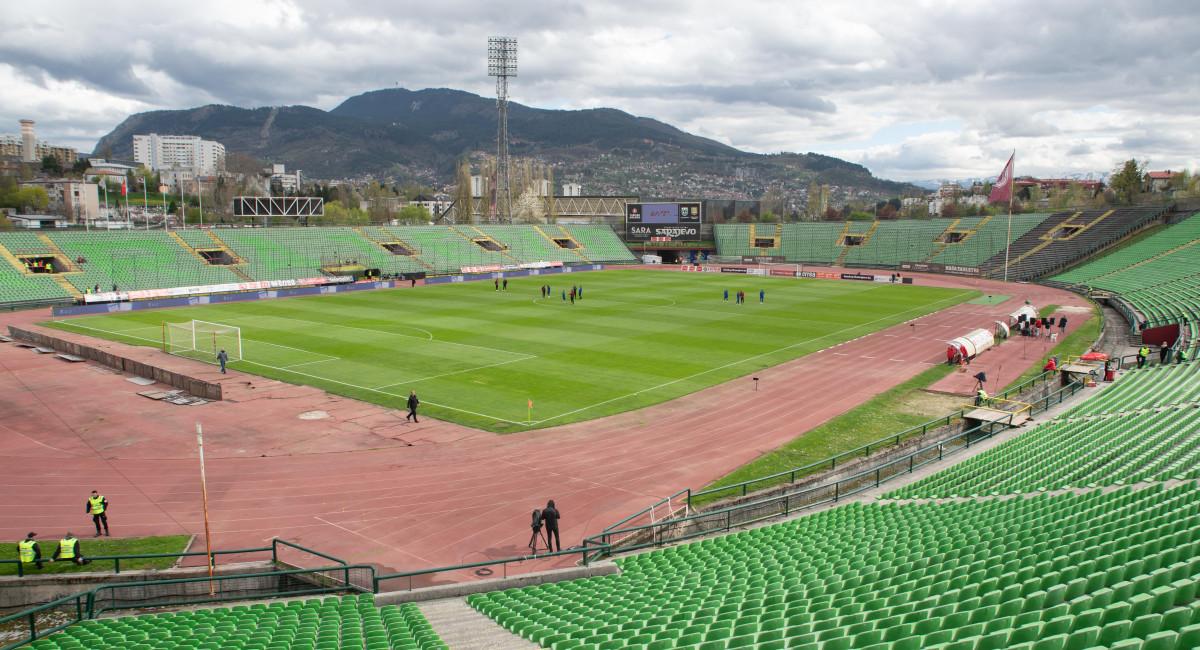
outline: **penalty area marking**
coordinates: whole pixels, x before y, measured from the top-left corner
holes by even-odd
[[[275,366],[245,359],[230,362],[230,366],[249,364],[307,377],[336,384],[402,399],[408,396],[400,394],[341,381],[335,379],[291,369],[291,366],[287,367]],[[520,426],[527,426],[529,422],[521,422],[446,405],[431,401],[423,400],[426,404],[495,421],[503,422]],[[68,321],[55,321],[55,322],[93,331],[125,337],[155,343],[162,343],[156,340],[115,331],[72,323]],[[524,358],[511,360],[503,363],[512,363],[530,358],[536,358],[536,355],[528,355]],[[212,362],[184,357],[193,360],[214,365]],[[320,361],[340,360],[336,358]],[[463,372],[480,368],[471,368]]]

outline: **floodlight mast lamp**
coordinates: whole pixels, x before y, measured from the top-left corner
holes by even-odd
[[[507,118],[508,114],[508,78],[517,76],[517,39],[508,37],[489,37],[488,42],[488,75],[496,78],[496,97],[498,114],[497,137],[497,177],[494,185],[495,197],[494,203],[499,221],[512,222],[511,202],[509,143]]]

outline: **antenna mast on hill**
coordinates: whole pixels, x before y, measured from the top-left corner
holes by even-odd
[[[492,207],[493,214],[501,221],[511,222],[512,217],[511,202],[509,145],[508,128],[508,78],[517,76],[517,39],[508,37],[489,37],[488,42],[488,75],[496,78],[496,97],[498,114],[497,133],[497,164]]]

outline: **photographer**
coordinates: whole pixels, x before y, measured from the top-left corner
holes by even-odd
[[[541,513],[541,520],[546,530],[547,545],[549,551],[561,551],[561,544],[558,525],[561,514],[556,508],[554,500],[549,500],[546,506]]]

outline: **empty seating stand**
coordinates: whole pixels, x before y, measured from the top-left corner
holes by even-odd
[[[184,650],[387,650],[392,649],[439,650],[446,647],[414,605],[375,607],[372,594],[238,606],[85,621],[31,644],[36,650]]]
[[[1155,326],[1175,323],[1182,326],[1189,358],[1195,358],[1200,340],[1200,213],[1117,251],[1053,277],[1054,282],[1088,290],[1101,290],[1113,293],[1138,312],[1138,320],[1144,320]]]
[[[1069,210],[1053,214],[1013,242],[1008,253],[1008,278],[1013,279],[1037,279],[1072,265],[1136,232],[1162,216],[1165,211],[1163,207]],[[1004,273],[1005,262],[1004,253],[1000,250],[983,264],[982,269],[992,277],[1001,277]]]
[[[97,288],[131,290],[231,283],[249,280],[282,280],[319,277],[347,272],[347,268],[376,269],[387,275],[422,272],[429,274],[461,273],[464,267],[558,261],[565,264],[634,262],[636,258],[609,227],[588,225],[566,226],[544,225],[394,227],[388,226],[185,229],[176,231],[134,231],[51,232],[46,235],[24,232],[0,232],[0,303],[71,300],[73,293]],[[54,256],[71,263],[71,268],[58,275],[27,273],[21,258],[29,255]]]

